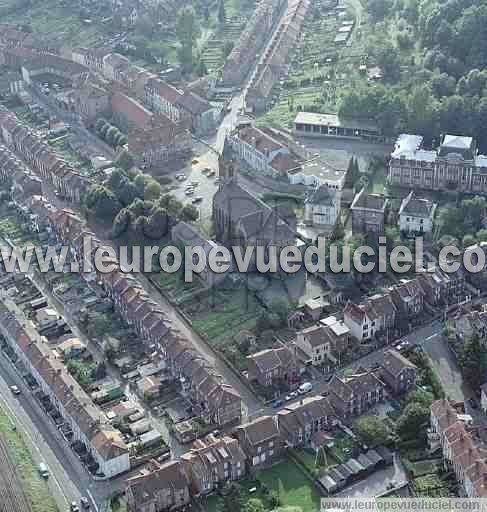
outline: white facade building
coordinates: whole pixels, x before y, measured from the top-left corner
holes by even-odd
[[[321,185],[316,188],[309,194],[305,200],[305,205],[304,220],[305,224],[313,226],[334,226],[339,218],[341,205],[341,192],[335,189],[331,189],[326,185]]]
[[[433,229],[434,217],[436,209],[436,204],[426,199],[416,198],[412,190],[407,197],[402,201],[399,213],[399,225],[400,231],[409,234],[430,234]]]

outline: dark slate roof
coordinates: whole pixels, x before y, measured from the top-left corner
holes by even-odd
[[[161,491],[169,489],[183,489],[188,486],[186,476],[179,461],[170,461],[154,471],[142,476],[131,478],[127,480],[127,487],[130,487],[136,503],[139,507],[154,500]]]
[[[360,208],[364,209],[377,210],[382,211],[386,208],[387,200],[384,196],[377,194],[367,194],[363,187],[356,195],[351,206],[351,210]]]
[[[252,446],[255,446],[267,440],[275,438],[279,436],[279,431],[275,417],[269,416],[263,416],[249,423],[239,426],[237,430],[242,432]]]
[[[455,135],[447,134],[444,137],[439,149],[439,156],[442,157],[447,156],[453,154],[457,154],[463,158],[468,160],[472,160],[475,156],[475,143],[472,137],[459,136]]]
[[[383,361],[382,366],[387,370],[394,376],[399,376],[403,370],[407,368],[412,369],[418,369],[415,365],[396,350],[394,349],[390,349],[385,352],[383,356]]]
[[[306,203],[332,206],[335,201],[336,192],[332,189],[325,185],[321,185],[313,190],[306,199]]]

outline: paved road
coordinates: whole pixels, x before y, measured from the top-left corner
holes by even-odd
[[[48,481],[49,488],[60,510],[66,510],[69,503],[73,500],[79,500],[80,495],[85,495],[87,490],[83,488],[82,482],[90,483],[91,479],[84,472],[80,464],[76,464],[66,455],[67,449],[58,432],[54,432],[45,415],[35,401],[28,388],[13,369],[3,353],[0,353],[0,401],[1,405],[11,417],[18,430],[24,434],[36,464],[44,461],[50,469],[50,477]],[[8,387],[15,384],[22,390],[22,394],[15,398]],[[74,484],[78,482],[79,487]]]

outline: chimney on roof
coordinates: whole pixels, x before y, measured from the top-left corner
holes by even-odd
[[[61,375],[62,371],[61,367],[60,369],[59,367],[57,370],[56,368],[56,373],[57,375]]]

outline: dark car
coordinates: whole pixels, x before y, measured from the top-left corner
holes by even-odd
[[[277,408],[281,406],[284,402],[282,399],[277,399],[272,402],[272,406],[273,408]]]
[[[468,399],[469,406],[470,405],[473,409],[477,409],[479,406],[477,400],[474,398],[472,397]]]

